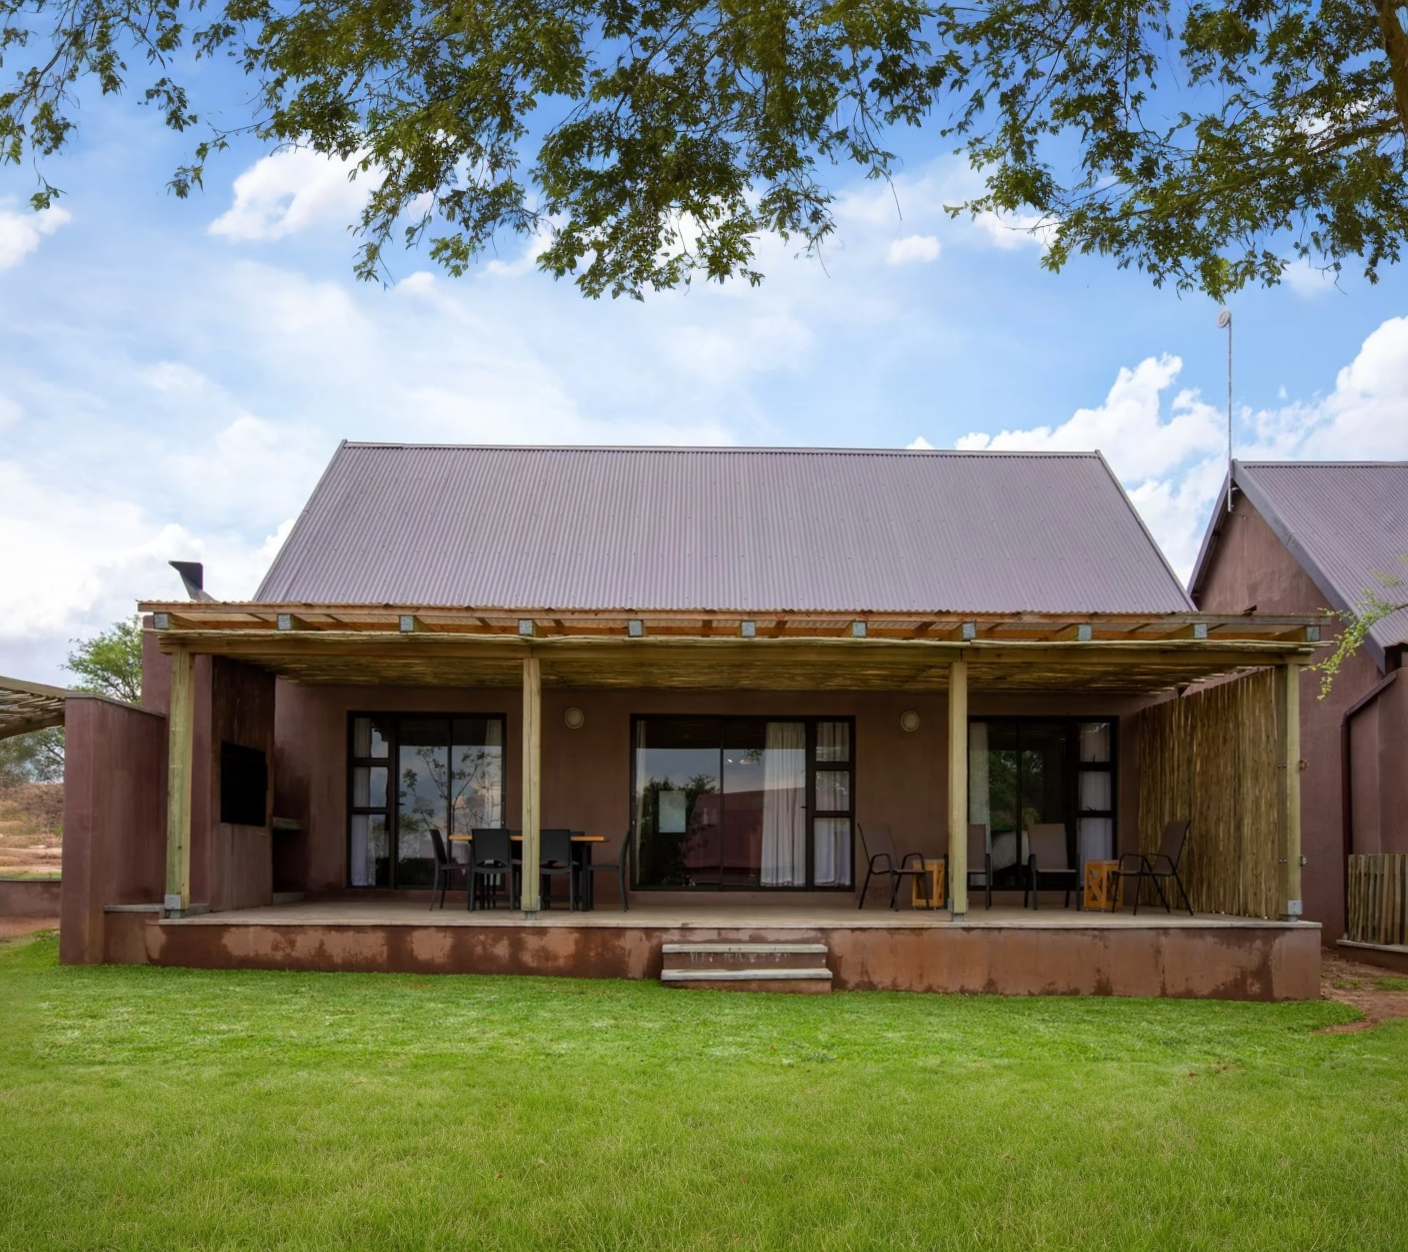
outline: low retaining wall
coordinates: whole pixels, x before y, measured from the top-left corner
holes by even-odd
[[[0,916],[45,917],[58,917],[60,912],[60,894],[61,880],[57,878],[38,878],[32,879],[0,878]]]
[[[1321,936],[1318,924],[1243,923],[1203,926],[1155,925],[1136,927],[1015,926],[833,927],[824,928],[671,926],[467,925],[219,922],[215,917],[145,924],[146,959],[159,965],[211,968],[437,973],[527,974],[579,977],[658,978],[664,942],[825,942],[836,989],[1021,994],[1079,994],[1281,1000],[1318,998]]]

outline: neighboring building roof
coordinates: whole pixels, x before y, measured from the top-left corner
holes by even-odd
[[[342,444],[256,594],[259,602],[633,610],[899,612],[1090,612],[1150,614],[1193,611],[1184,591],[1100,454],[826,450],[564,448]]]
[[[1280,538],[1333,608],[1347,610],[1370,589],[1392,602],[1408,601],[1408,462],[1233,462],[1232,480]],[[1408,610],[1402,610],[1372,626],[1367,642],[1381,668],[1386,647],[1408,642]],[[1223,512],[1218,508],[1213,515],[1189,584],[1194,600],[1198,599],[1221,529]]]

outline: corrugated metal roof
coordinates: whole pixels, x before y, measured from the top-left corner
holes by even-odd
[[[263,602],[639,610],[893,612],[1182,612],[1193,606],[1100,455],[829,450],[479,447],[344,444],[339,448],[256,595]]]
[[[1333,607],[1347,610],[1370,589],[1394,603],[1408,599],[1408,462],[1234,462],[1234,481],[1286,545]],[[1371,628],[1369,644],[1382,666],[1384,648],[1408,641],[1408,609],[1386,618]],[[1217,520],[1216,516],[1189,586],[1197,589],[1210,556]],[[1399,580],[1397,585],[1386,584],[1384,578]]]

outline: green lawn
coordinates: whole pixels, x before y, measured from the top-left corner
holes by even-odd
[[[1344,1006],[844,994],[816,998],[666,991],[656,984],[492,978],[241,973],[57,966],[52,936],[0,947],[0,1248],[556,1248],[1091,1248],[1380,1249],[1408,1247],[1408,1022],[1333,1036],[1313,1032],[1355,1016]]]

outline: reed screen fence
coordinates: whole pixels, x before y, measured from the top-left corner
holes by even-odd
[[[1274,672],[1264,670],[1144,709],[1138,718],[1139,846],[1144,853],[1157,851],[1166,822],[1187,819],[1192,824],[1179,874],[1196,911],[1262,918],[1277,916],[1278,827]],[[1146,886],[1146,903],[1157,902],[1151,887]],[[1166,894],[1177,889],[1165,883]]]
[[[1408,945],[1408,855],[1400,854],[1349,855],[1347,869],[1348,891],[1347,936],[1351,941],[1381,945]]]

